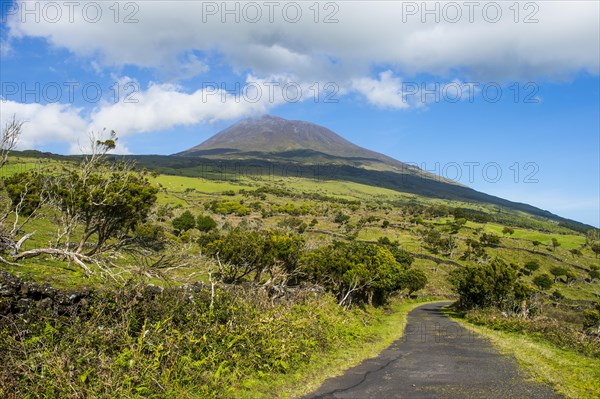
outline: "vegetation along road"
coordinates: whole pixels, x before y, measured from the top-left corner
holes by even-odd
[[[465,329],[442,313],[441,309],[448,302],[438,302],[424,305],[417,308],[410,313],[403,338],[395,342],[378,356],[368,360],[349,370],[344,374],[326,381],[315,392],[304,399],[362,398],[407,398],[414,399],[437,398],[479,398],[498,399],[517,398],[561,398],[552,389],[540,383],[532,381],[519,369],[514,359],[499,354],[486,339]]]

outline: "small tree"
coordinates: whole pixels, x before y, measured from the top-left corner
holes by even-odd
[[[558,290],[554,290],[552,294],[551,293],[552,299],[554,299],[555,301],[559,301],[565,298],[565,296]]]
[[[514,234],[514,229],[513,229],[509,227],[504,227],[502,231],[503,234],[506,235],[510,235]]]
[[[488,234],[487,233],[483,233],[480,238],[480,241],[483,246],[491,247],[495,247],[500,244],[500,237],[492,233]]]
[[[533,279],[533,283],[541,290],[546,290],[552,287],[553,283],[554,283],[552,279],[548,274],[544,273],[537,276]]]
[[[561,245],[559,241],[555,238],[552,238],[552,246],[554,251],[557,250],[555,249]]]
[[[347,215],[340,211],[338,211],[335,216],[334,218],[334,222],[339,224],[342,225],[347,224],[350,219],[350,216]]]
[[[509,265],[500,258],[494,258],[491,263],[484,265],[469,265],[465,267],[454,270],[450,276],[450,281],[455,291],[459,294],[461,307],[466,308],[497,306],[501,308],[510,305],[511,299],[516,299],[522,291],[521,286],[518,282],[518,268],[513,265]]]
[[[428,280],[426,274],[422,270],[414,268],[410,268],[404,272],[401,278],[401,285],[408,290],[408,296],[412,295],[413,293],[426,287]]]
[[[199,215],[196,222],[196,227],[202,232],[207,232],[212,230],[216,228],[217,227],[217,223],[216,222],[212,217],[203,215]]]
[[[543,244],[541,242],[537,240],[533,240],[532,243],[533,248],[536,249],[539,245]]]
[[[567,271],[565,274],[566,280],[568,285],[570,285],[577,280],[577,276],[573,271],[569,270],[567,270]]]
[[[189,211],[186,210],[178,217],[172,220],[172,225],[177,235],[187,231],[195,227],[196,223],[194,215]]]
[[[529,271],[529,274],[531,274],[539,269],[540,267],[539,263],[535,260],[532,260],[525,263],[524,268]]]
[[[555,284],[557,282],[559,277],[562,276],[566,276],[568,272],[568,271],[566,268],[558,266],[555,266],[550,269],[550,273],[554,276],[554,280]]]
[[[591,249],[594,253],[597,260],[599,253],[600,255],[600,242],[596,242],[591,245]]]
[[[585,310],[584,313],[583,327],[587,329],[593,329],[600,332],[600,302],[597,302],[593,309]]]

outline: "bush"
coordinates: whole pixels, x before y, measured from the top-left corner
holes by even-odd
[[[529,271],[530,274],[536,271],[540,268],[539,262],[535,260],[532,260],[525,263],[524,268]]]
[[[350,219],[350,216],[349,216],[345,214],[340,211],[338,211],[334,217],[334,222],[342,225],[347,223]]]
[[[555,290],[551,295],[552,299],[556,300],[554,301],[559,301],[565,298],[565,297],[559,290]]]
[[[199,231],[203,232],[207,232],[216,229],[217,225],[216,221],[211,217],[209,216],[199,215],[196,221],[196,226]]]
[[[250,214],[250,209],[242,204],[241,202],[235,201],[220,201],[214,200],[209,203],[205,204],[205,208],[209,209],[216,213],[224,215],[234,214],[238,216],[245,216]]]
[[[172,220],[172,225],[177,235],[187,231],[195,227],[196,221],[194,215],[189,211],[185,211],[178,217]]]
[[[426,287],[428,279],[424,272],[419,269],[411,268],[404,272],[401,276],[401,286],[407,289],[409,297],[413,293]]]
[[[546,290],[552,287],[554,281],[548,274],[544,273],[537,276],[533,279],[533,283],[539,288],[542,290]]]
[[[455,291],[459,296],[459,302],[461,307],[469,309],[479,307],[488,307],[493,306],[501,308],[514,305],[513,300],[519,301],[523,299],[523,296],[526,292],[518,282],[518,266],[511,264],[509,265],[499,258],[495,258],[490,264],[484,265],[470,265],[453,271],[450,276],[450,281]]]
[[[134,243],[135,243],[143,248],[147,248],[156,251],[160,251],[164,249],[167,242],[168,241],[167,236],[162,226],[149,223],[146,223],[136,227],[133,235],[133,239]]]
[[[221,236],[214,236],[212,240],[204,244],[205,253],[209,256],[213,257],[221,263],[220,278],[227,283],[238,282],[252,278],[259,282],[263,271],[271,272],[276,265],[282,268],[286,273],[293,274],[297,268],[304,244],[302,237],[294,233],[287,233],[266,230],[260,231],[252,231],[240,228],[236,228]]]
[[[590,329],[600,329],[600,302],[595,304],[595,307],[596,308],[584,311],[584,316],[583,327]]]
[[[392,251],[386,245],[375,245],[354,241],[352,242],[335,242],[328,246],[317,249],[306,254],[303,259],[303,269],[308,281],[321,285],[334,294],[342,304],[346,306],[353,303],[358,304],[367,302],[379,305],[385,303],[389,295],[393,292],[408,288],[411,293],[424,287],[427,282],[426,277],[418,272],[411,272],[407,275],[408,266],[401,264],[396,260]]]

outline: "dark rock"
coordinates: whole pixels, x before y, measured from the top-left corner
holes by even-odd
[[[49,311],[52,309],[53,305],[53,301],[51,298],[47,297],[39,301],[37,305],[39,309],[47,311]]]
[[[30,309],[32,302],[30,299],[24,298],[20,298],[16,303],[15,310],[14,308],[15,313],[20,314],[25,313]]]
[[[150,284],[149,284],[144,287],[144,291],[143,293],[144,297],[148,299],[152,299],[162,294],[164,290],[162,287],[160,287]]]
[[[12,303],[11,299],[9,298],[4,297],[0,297],[0,315],[7,315],[11,313]]]
[[[20,289],[22,281],[19,277],[14,276],[9,273],[0,270],[0,296],[15,296]]]

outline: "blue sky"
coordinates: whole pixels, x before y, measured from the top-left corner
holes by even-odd
[[[119,152],[138,154],[172,154],[197,144],[241,118],[270,114],[319,123],[360,145],[457,180],[483,192],[532,205],[596,226],[600,226],[600,66],[598,2],[477,2],[473,10],[452,2],[429,2],[426,11],[420,2],[277,2],[271,4],[228,2],[225,10],[220,2],[158,1],[53,3],[0,1],[0,117],[2,124],[14,114],[27,121],[20,147],[63,153],[77,153],[90,131],[113,128],[120,136]]]

